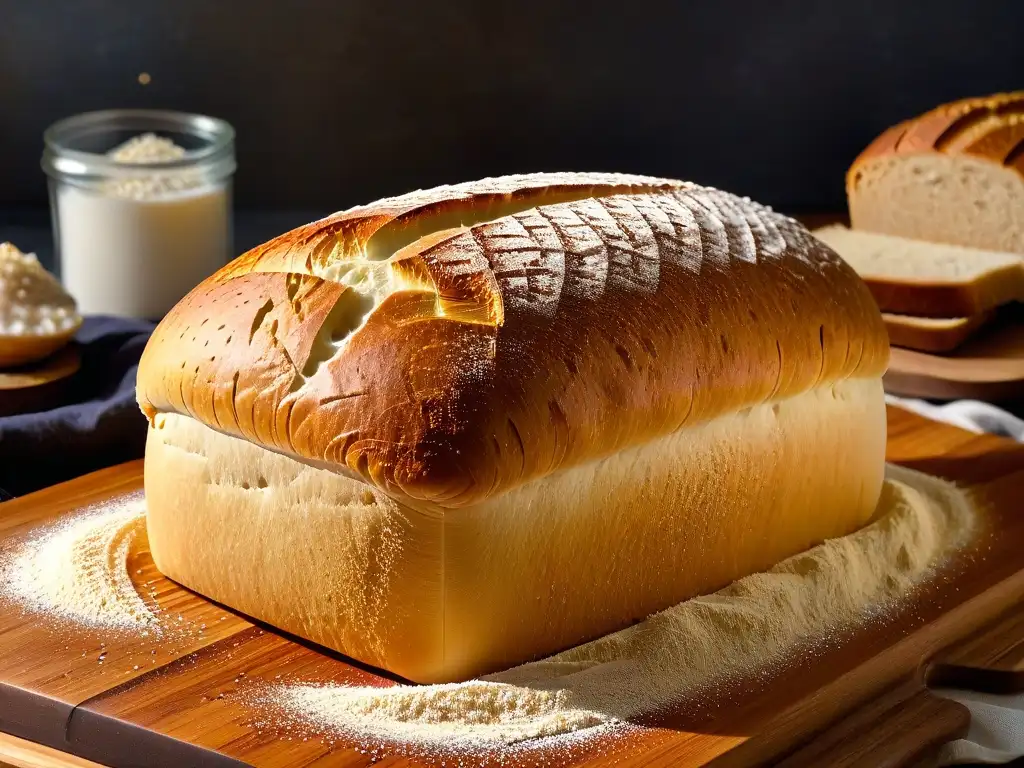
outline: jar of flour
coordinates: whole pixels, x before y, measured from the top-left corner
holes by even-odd
[[[55,241],[55,271],[83,314],[104,314],[158,320],[188,291],[227,262],[232,254],[231,179],[235,169],[234,131],[228,123],[211,117],[167,111],[112,110],[83,114],[60,121],[45,131],[42,166],[49,178],[51,210]]]

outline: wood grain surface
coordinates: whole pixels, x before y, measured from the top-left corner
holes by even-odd
[[[101,768],[100,764],[67,753],[7,734],[0,733],[0,768]]]
[[[0,596],[0,729],[53,746],[63,740],[66,725],[75,707],[90,699],[251,626],[249,622],[179,587],[158,574],[145,548],[128,563],[133,580],[143,593],[155,592],[162,623],[169,624],[171,631],[161,638],[119,634],[100,629],[77,626],[23,611]],[[103,471],[0,505],[0,538],[7,547],[70,511],[140,490],[142,461]]]
[[[71,343],[39,363],[14,369],[0,370],[0,416],[44,410],[50,407],[66,393],[81,365],[81,357],[77,344]]]
[[[898,613],[835,639],[824,650],[788,659],[768,675],[732,683],[628,730],[554,750],[529,746],[501,757],[506,765],[603,766],[751,765],[774,761],[790,766],[847,765],[909,766],[927,762],[943,743],[964,733],[968,714],[959,704],[928,695],[927,681],[1011,691],[1024,687],[1024,621],[1013,609],[1024,596],[1024,521],[1020,500],[1024,492],[1024,447],[991,436],[970,434],[891,407],[889,414],[889,460],[972,486],[983,502],[985,525],[976,545],[920,590]],[[162,620],[175,629],[160,639],[110,635],[58,625],[0,604],[0,730],[108,765],[399,766],[457,764],[468,766],[494,764],[498,754],[459,755],[419,752],[401,744],[359,743],[288,720],[260,697],[274,683],[323,681],[386,686],[390,681],[337,655],[252,623],[162,578],[144,550],[129,565],[143,595],[154,589]],[[0,537],[10,542],[78,508],[136,490],[141,486],[141,463],[136,461],[0,505]],[[97,662],[101,641],[107,654],[101,667]]]

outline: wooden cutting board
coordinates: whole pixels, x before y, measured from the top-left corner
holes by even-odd
[[[59,402],[72,384],[74,375],[81,367],[80,353],[76,344],[72,343],[39,363],[14,369],[0,370],[0,416],[46,410]]]
[[[770,761],[792,766],[849,765],[911,766],[927,762],[941,744],[964,733],[969,717],[963,706],[928,694],[927,679],[991,690],[1024,689],[1024,617],[1017,607],[1024,595],[1024,446],[943,426],[895,408],[889,410],[889,459],[976,487],[986,500],[985,529],[976,548],[955,562],[896,615],[863,628],[813,656],[779,668],[772,676],[736,682],[693,704],[648,721],[639,728],[554,753],[528,748],[506,765],[603,766],[751,765]],[[291,766],[441,765],[438,755],[406,754],[400,745],[386,745],[375,754],[364,754],[351,743],[308,727],[299,731],[253,706],[251,693],[274,681],[384,683],[373,671],[249,621],[160,577],[144,550],[129,565],[134,581],[149,591],[181,630],[173,639],[116,638],[91,630],[68,630],[0,605],[0,731],[110,766],[224,765]],[[85,505],[136,491],[141,485],[141,462],[110,469],[0,505],[0,542],[22,536]],[[0,765],[15,751],[27,752],[26,742],[1,738]],[[467,766],[490,764],[494,755],[478,754],[446,762]],[[36,750],[33,765],[56,765],[53,759]]]

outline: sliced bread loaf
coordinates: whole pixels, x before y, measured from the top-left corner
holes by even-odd
[[[978,315],[1010,302],[1024,300],[1024,260],[1013,254],[940,244],[850,229],[839,224],[814,230],[815,236],[839,254],[866,282],[880,308],[885,312],[934,318],[964,318]]]
[[[883,317],[889,337],[891,345],[925,352],[944,353],[952,351],[962,344],[990,320],[994,313],[990,311],[969,317],[955,318],[930,318],[888,313],[883,313]]]
[[[849,210],[853,228],[934,241],[1024,254],[1024,91],[949,103],[888,129],[861,153],[849,170],[846,181]]]

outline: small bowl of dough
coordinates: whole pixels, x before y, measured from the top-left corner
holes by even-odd
[[[83,322],[74,300],[51,274],[45,270],[34,255],[23,253],[11,243],[0,243],[0,369],[28,365],[48,357],[68,344]]]

